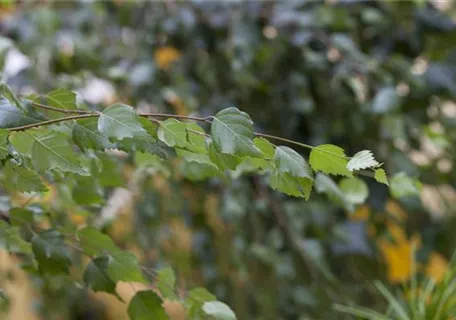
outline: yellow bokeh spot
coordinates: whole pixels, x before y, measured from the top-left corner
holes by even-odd
[[[179,59],[182,55],[180,51],[172,47],[162,47],[158,49],[157,50],[154,55],[154,59],[159,68],[164,70],[168,69],[171,64],[175,61]]]
[[[370,215],[370,210],[368,206],[366,205],[361,205],[363,206],[359,206],[353,213],[349,215],[349,219],[353,221],[367,221]]]
[[[427,276],[437,282],[441,280],[445,275],[449,269],[448,264],[449,266],[448,260],[441,254],[437,252],[432,252],[429,257],[428,263],[426,268],[426,272]]]

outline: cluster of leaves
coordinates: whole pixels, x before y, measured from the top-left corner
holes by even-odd
[[[49,105],[45,105],[33,100],[21,100],[14,95],[6,84],[1,83],[4,94],[0,110],[0,143],[4,177],[2,182],[5,187],[15,192],[44,192],[46,188],[42,181],[56,182],[76,179],[73,189],[73,197],[76,202],[87,205],[98,200],[85,188],[96,185],[97,169],[95,152],[116,149],[135,152],[152,167],[157,166],[162,160],[162,144],[169,147],[188,164],[198,165],[192,169],[198,173],[193,178],[221,176],[225,170],[237,170],[270,174],[269,183],[272,188],[292,196],[308,198],[315,182],[318,190],[338,199],[348,199],[351,204],[363,203],[367,197],[368,189],[362,180],[353,176],[357,172],[364,169],[373,169],[375,180],[388,184],[385,172],[369,150],[361,151],[349,159],[342,149],[333,145],[323,145],[311,148],[309,163],[296,151],[286,146],[276,146],[253,130],[253,122],[248,114],[233,107],[222,110],[213,117],[202,118],[156,114],[137,114],[132,107],[118,103],[111,105],[101,112],[78,109],[75,93],[64,89],[53,91],[44,97]],[[115,284],[120,281],[146,282],[135,256],[116,247],[110,238],[93,227],[86,227],[72,234],[81,251],[92,259],[84,273],[84,281],[93,291],[104,291],[115,295]],[[53,228],[37,232],[30,229],[33,235],[29,242],[23,241],[18,226],[9,226],[1,220],[1,241],[9,252],[28,255],[41,274],[68,274],[72,262],[65,243],[65,234]],[[203,289],[193,289],[185,301],[191,319],[199,319],[201,312],[219,319],[236,318],[230,308]],[[138,292],[129,304],[128,313],[132,319],[144,319],[153,314],[156,319],[167,319],[161,298],[152,290]],[[159,289],[164,298],[176,299],[174,274],[170,268],[158,273]],[[10,219],[33,227],[33,212],[17,208],[9,211]],[[179,121],[175,118],[184,118],[210,123],[210,135],[199,124]],[[328,176],[320,174],[315,178],[313,171],[344,176],[338,187]],[[63,117],[59,115],[73,113],[77,115]],[[159,117],[169,118],[162,122]],[[77,195],[82,188],[83,195]]]

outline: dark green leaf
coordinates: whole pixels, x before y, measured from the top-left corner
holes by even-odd
[[[143,291],[137,292],[130,302],[128,308],[128,314],[131,320],[165,320],[169,319],[162,305],[162,301],[158,295],[152,290]]]
[[[108,261],[108,257],[104,256],[102,257],[98,257],[90,261],[86,268],[84,272],[83,279],[86,285],[90,288],[95,292],[101,291],[113,294],[117,296],[115,289],[117,284],[112,280],[110,278],[107,273]]]
[[[63,274],[68,274],[69,267],[71,262],[68,249],[65,245],[63,236],[57,230],[48,230],[34,235],[32,239],[32,246],[33,252],[38,263],[39,269],[41,273],[58,274],[65,273]]]
[[[103,191],[101,188],[93,178],[94,177],[87,177],[81,176],[76,179],[76,184],[73,188],[72,193],[72,197],[75,202],[80,205],[88,205],[99,204],[103,202]]]
[[[116,146],[112,143],[104,136],[98,131],[98,119],[94,118],[90,118],[77,121],[77,122],[73,127],[72,137],[77,146],[82,150],[94,149],[95,150],[103,150],[109,148],[113,148]]]
[[[6,221],[0,220],[0,247],[12,253],[30,254],[32,253],[31,244],[23,240],[20,234],[20,229],[14,226],[10,226]]]
[[[208,147],[209,153],[209,157],[212,162],[217,165],[220,170],[235,170],[240,161],[239,158],[233,155],[229,154],[225,154],[218,151],[215,147],[214,143],[212,142],[211,142]]]
[[[11,220],[11,224],[19,226],[26,224],[33,224],[34,220],[34,215],[32,211],[22,208],[11,208],[9,211],[9,216]]]
[[[274,158],[276,165],[277,171],[281,173],[289,173],[291,176],[299,178],[305,178],[313,181],[313,177],[312,172],[309,166],[302,156],[292,149],[288,147],[282,146],[276,147]]]

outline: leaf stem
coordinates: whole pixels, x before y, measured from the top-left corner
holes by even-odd
[[[256,136],[283,141],[288,143],[297,145],[305,148],[312,149],[315,147],[313,146],[295,141],[280,137],[272,135],[261,133],[254,132],[255,137]]]
[[[89,110],[69,109],[64,109],[53,107],[43,104],[35,102],[31,102],[30,104],[32,107],[44,109],[62,113],[75,114],[73,113],[80,114],[91,114],[95,112],[93,112]]]
[[[85,118],[93,117],[97,117],[100,115],[98,114],[90,113],[92,114],[87,114],[77,115],[61,118],[44,121],[30,124],[11,128],[6,129],[9,131],[22,131],[28,129],[45,125],[49,125],[61,122],[80,119]]]

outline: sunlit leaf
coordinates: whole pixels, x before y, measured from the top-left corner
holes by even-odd
[[[350,160],[347,165],[347,169],[350,171],[359,170],[369,168],[377,167],[379,164],[374,158],[372,152],[369,150],[364,150],[355,154]]]
[[[72,91],[65,89],[61,88],[48,93],[46,97],[48,104],[53,107],[61,109],[77,109],[76,97],[76,93]]]
[[[169,267],[161,269],[157,272],[157,287],[160,291],[164,298],[171,299],[177,299],[175,288],[176,278],[173,269]]]
[[[351,177],[352,173],[346,168],[348,160],[343,149],[337,146],[329,144],[325,144],[313,148],[310,154],[309,162],[313,170],[322,172],[328,174],[341,175]]]
[[[229,306],[222,302],[218,301],[212,301],[208,302],[205,302],[202,307],[203,311],[208,315],[218,320],[233,320],[237,319],[237,318],[234,312],[233,312]]]
[[[141,271],[137,258],[132,253],[128,252],[121,252],[113,252],[108,255],[108,262],[107,273],[112,280],[116,282],[120,281],[145,282],[145,279]]]
[[[380,168],[381,169],[376,169],[375,172],[374,177],[376,181],[384,184],[389,185],[387,177],[385,170]]]

